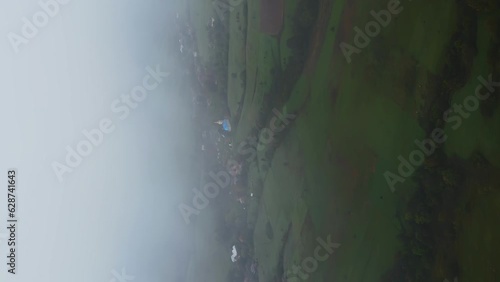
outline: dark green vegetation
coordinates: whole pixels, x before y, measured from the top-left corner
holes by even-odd
[[[499,172],[480,153],[476,153],[467,160],[447,156],[442,148],[438,148],[432,155],[425,159],[424,165],[415,172],[414,177],[417,188],[397,215],[401,230],[399,237],[403,249],[396,254],[394,267],[384,275],[383,281],[426,281],[430,278],[437,281],[443,277],[461,277],[461,266],[459,256],[459,236],[462,231],[464,218],[470,213],[479,198],[499,192],[499,178],[495,175]],[[443,113],[452,107],[451,103],[453,94],[460,90],[470,78],[474,59],[478,52],[477,47],[478,11],[493,12],[500,12],[496,3],[483,1],[459,1],[459,21],[457,31],[452,35],[444,67],[439,79],[434,81],[434,96],[423,97],[418,119],[421,127],[426,131],[426,135],[430,137],[432,129],[444,127]],[[499,58],[495,56],[499,50],[499,18],[490,17],[488,21],[493,35],[488,52],[488,60],[494,81],[498,81],[500,77],[498,66]],[[481,102],[480,108],[483,116],[491,118],[498,105],[498,91],[487,100]],[[483,275],[489,279],[483,281],[493,281],[493,276]],[[488,272],[497,272],[493,267]]]
[[[468,161],[455,158],[447,158],[440,148],[431,158],[427,158],[424,165],[416,171],[414,177],[418,187],[402,209],[397,214],[401,229],[399,239],[402,243],[402,250],[396,254],[394,267],[386,273],[382,281],[425,281],[432,277],[437,281],[441,277],[461,277],[461,268],[457,246],[459,242],[459,236],[463,228],[463,219],[470,215],[478,198],[484,197],[499,192],[498,183],[499,179],[495,174],[495,170],[482,155],[476,154]]]
[[[426,158],[424,165],[415,172],[414,177],[417,188],[397,214],[401,229],[399,237],[403,249],[396,254],[394,267],[384,275],[383,281],[426,281],[430,279],[438,281],[447,277],[462,277],[460,254],[460,235],[464,227],[463,221],[471,212],[478,199],[500,192],[499,181],[496,168],[477,152],[466,160],[454,156],[448,157],[441,146],[430,156]],[[443,69],[438,79],[434,78],[433,85],[435,89],[423,96],[418,118],[420,125],[429,137],[433,128],[442,128],[446,125],[442,114],[452,107],[452,96],[463,87],[471,77],[474,60],[477,55],[478,12],[500,13],[497,3],[492,1],[471,1],[458,1],[458,26],[449,43],[447,55]],[[488,17],[487,21],[492,35],[487,54],[490,71],[495,81],[499,81],[500,75],[498,67],[499,57],[495,56],[499,50],[499,17]],[[481,114],[490,119],[498,105],[498,91],[480,104]],[[483,275],[486,281],[491,281],[496,275]],[[496,273],[496,268],[490,266],[489,273]]]
[[[258,281],[281,281],[290,277],[294,267],[313,254],[317,245],[316,238],[330,236],[341,247],[308,276],[307,281],[453,281],[497,281],[500,261],[499,225],[500,211],[500,113],[498,109],[500,88],[494,92],[455,127],[456,123],[446,121],[443,114],[475,93],[479,76],[487,78],[491,73],[494,81],[500,81],[500,12],[498,1],[449,0],[441,1],[402,1],[403,10],[348,64],[339,47],[340,42],[353,42],[355,26],[362,27],[373,18],[369,12],[387,7],[387,1],[317,1],[295,0],[286,2],[283,29],[277,37],[259,32],[259,2],[246,1],[226,13],[226,35],[206,32],[205,22],[213,15],[210,5],[191,3],[191,9],[200,13],[191,19],[196,27],[202,67],[214,69],[220,83],[217,90],[206,92],[210,99],[221,97],[221,110],[210,111],[228,114],[234,126],[233,145],[228,157],[243,163],[243,173],[238,181],[212,201],[197,219],[196,232],[197,252],[191,263],[189,281],[244,281],[255,281],[257,276],[249,274],[251,263],[258,260]],[[414,141],[430,137],[435,128],[444,128],[447,138],[404,183],[398,183],[395,193],[391,193],[383,175],[385,171],[397,171],[399,155],[406,156],[416,148]],[[295,114],[294,119],[268,143],[259,138],[274,116],[273,110]],[[229,259],[232,244],[241,249],[241,260],[233,264]],[[237,150],[240,142],[247,142],[256,155]],[[456,110],[449,116],[460,117]],[[235,199],[244,199],[243,205]]]

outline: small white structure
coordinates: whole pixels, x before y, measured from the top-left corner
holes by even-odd
[[[231,260],[233,263],[236,262],[238,255],[237,256],[237,251],[235,245],[233,245],[232,248],[232,253]]]

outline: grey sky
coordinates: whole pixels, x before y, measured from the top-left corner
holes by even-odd
[[[168,78],[156,89],[124,120],[119,120],[110,108],[112,101],[141,82],[146,73],[145,67],[160,65],[163,71],[175,70],[175,54],[166,53],[167,40],[173,31],[172,18],[178,8],[173,0],[73,0],[62,6],[58,14],[47,23],[29,43],[21,45],[19,54],[14,52],[7,35],[10,31],[21,35],[22,17],[31,18],[40,8],[37,0],[2,1],[0,5],[1,33],[0,48],[0,83],[2,90],[0,108],[0,126],[2,133],[0,156],[0,173],[6,182],[6,170],[11,167],[18,168],[18,255],[17,276],[7,275],[5,263],[0,264],[0,281],[79,282],[109,282],[112,278],[112,270],[126,268],[128,274],[135,276],[135,281],[172,281],[176,268],[176,257],[190,244],[185,237],[186,227],[177,209],[190,174],[187,168],[176,164],[183,151],[189,150],[189,129],[183,120],[189,117],[186,105],[182,104],[175,81]],[[64,175],[64,183],[59,183],[51,167],[53,161],[63,162],[68,144],[74,148],[79,141],[85,139],[81,130],[97,128],[100,120],[107,117],[111,118],[117,129],[104,137],[104,141],[72,172]],[[5,233],[7,186],[3,183],[0,193],[0,234]],[[7,249],[5,241],[0,241],[0,261],[4,262]]]

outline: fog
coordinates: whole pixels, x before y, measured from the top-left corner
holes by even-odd
[[[189,123],[189,107],[184,101],[175,72],[178,67],[175,53],[167,49],[173,37],[173,18],[180,7],[175,1],[145,0],[73,0],[59,7],[59,12],[26,43],[19,44],[17,53],[9,37],[9,33],[22,34],[23,17],[30,19],[41,9],[37,1],[2,1],[0,5],[1,30],[4,40],[0,41],[0,77],[1,85],[0,122],[2,130],[0,157],[2,183],[7,183],[7,169],[17,168],[17,250],[16,275],[8,274],[6,263],[0,264],[0,281],[83,281],[120,281],[113,273],[135,276],[134,281],[174,281],[183,275],[177,262],[190,246],[187,227],[176,208],[189,186],[190,170],[183,157],[192,149]],[[102,141],[69,172],[65,171],[60,182],[53,168],[54,161],[66,166],[67,145],[76,150],[77,144],[86,138],[81,131],[97,129],[103,119],[111,120],[114,131],[103,134]],[[144,82],[148,67],[170,73],[123,120],[111,108],[114,101]],[[0,255],[5,263],[8,249],[5,239],[7,188],[5,184],[0,195],[0,236]]]

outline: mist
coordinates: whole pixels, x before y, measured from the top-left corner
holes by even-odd
[[[170,46],[173,33],[173,18],[182,5],[174,1],[144,0],[99,1],[95,0],[74,0],[61,6],[59,11],[27,44],[20,44],[17,54],[7,36],[12,31],[20,36],[24,17],[29,19],[41,9],[37,1],[2,2],[0,9],[4,39],[0,44],[0,80],[3,87],[0,109],[0,121],[3,132],[0,155],[2,172],[16,167],[18,180],[17,197],[18,239],[16,275],[9,275],[4,262],[0,268],[0,281],[6,281],[118,281],[114,273],[126,273],[138,281],[174,281],[183,275],[178,263],[179,256],[187,252],[190,244],[187,227],[176,209],[191,181],[188,163],[182,158],[192,150],[189,107],[180,91],[182,82],[175,79],[175,70],[182,68]],[[115,130],[104,136],[102,142],[71,171],[64,174],[61,183],[51,167],[53,162],[65,163],[67,145],[73,148],[86,138],[81,131],[96,129],[102,119],[110,119]],[[160,83],[122,121],[111,109],[112,102],[142,83],[148,67],[171,73]],[[0,255],[5,259],[7,247],[4,237],[0,237]],[[8,218],[2,211],[0,218],[2,225]],[[6,202],[6,190],[0,196],[0,201]]]

